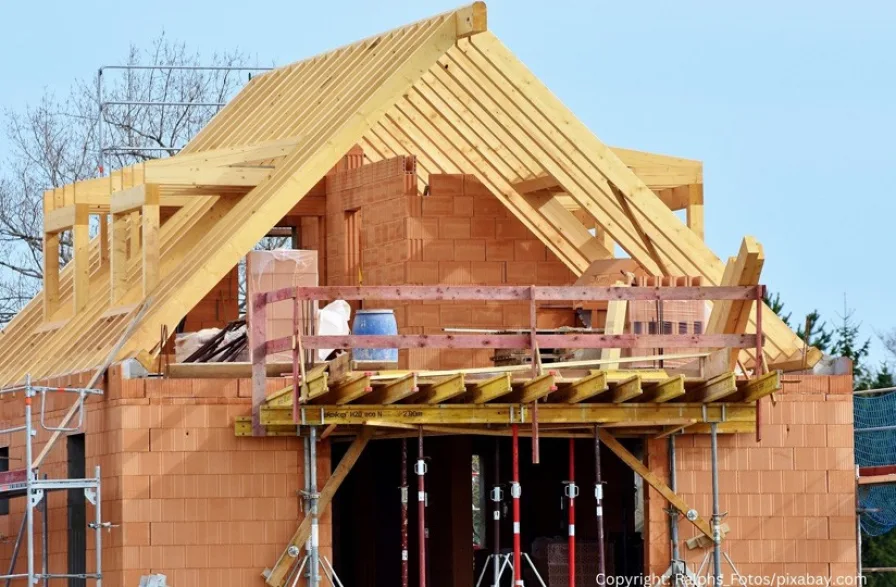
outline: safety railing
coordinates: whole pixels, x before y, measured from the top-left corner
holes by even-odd
[[[305,361],[300,359],[307,349],[412,348],[467,349],[529,349],[537,360],[537,349],[551,348],[590,349],[722,348],[753,349],[761,363],[763,338],[761,313],[764,285],[727,287],[711,286],[688,287],[506,286],[342,286],[290,287],[256,294],[251,301],[253,319],[249,327],[249,343],[253,368],[253,405],[258,406],[264,400],[266,355],[292,350],[294,390],[299,389]],[[310,307],[312,300],[337,300],[350,301],[415,302],[449,301],[454,302],[527,302],[529,306],[529,332],[507,334],[455,333],[443,334],[345,335],[305,335],[300,332],[299,318],[302,306]],[[756,334],[608,334],[588,332],[550,333],[537,332],[538,304],[548,302],[598,302],[615,300],[638,301],[728,301],[756,302]],[[291,336],[267,339],[266,326],[268,305],[292,299],[294,328]],[[540,367],[533,359],[533,372]],[[761,372],[761,365],[754,371]]]

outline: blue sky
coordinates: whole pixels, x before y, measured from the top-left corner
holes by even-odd
[[[896,284],[890,256],[892,219],[896,216],[896,147],[896,2],[756,1],[745,3],[699,1],[599,2],[491,0],[488,25],[597,135],[610,144],[700,159],[705,163],[707,241],[721,258],[734,254],[744,233],[756,236],[766,249],[763,282],[780,293],[796,317],[816,307],[831,322],[842,312],[844,293],[868,335],[896,326],[890,295]],[[47,1],[3,3],[0,42],[0,108],[20,108],[47,89],[63,94],[75,79],[93,75],[99,65],[120,62],[130,43],[146,45],[162,31],[205,54],[237,47],[266,64],[283,64],[456,6],[452,1],[345,0],[329,3],[270,0],[256,4],[226,0],[157,0],[140,8],[130,3]],[[876,339],[874,358],[884,357]]]

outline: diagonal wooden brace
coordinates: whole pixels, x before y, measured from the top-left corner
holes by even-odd
[[[372,436],[372,430],[365,426],[352,443],[321,491],[318,506],[321,514],[326,510],[339,487],[355,464]],[[311,516],[306,516],[271,570],[265,579],[267,585],[274,587],[282,587],[289,570],[296,559],[289,556],[288,551],[291,546],[300,547],[305,543],[311,533]]]
[[[674,507],[683,514],[693,509],[677,494],[655,475],[634,455],[622,446],[617,439],[604,429],[600,429],[599,433],[601,441],[647,483],[656,490]],[[709,523],[699,515],[693,520],[687,519],[704,535],[712,539],[712,533]]]

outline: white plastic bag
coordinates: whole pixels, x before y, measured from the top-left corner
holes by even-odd
[[[322,336],[331,335],[350,335],[349,321],[351,313],[351,307],[345,300],[336,300],[318,311],[318,316],[317,333]],[[318,349],[318,360],[323,361],[332,353],[334,349]]]

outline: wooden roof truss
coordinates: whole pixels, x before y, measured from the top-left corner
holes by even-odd
[[[45,199],[45,288],[8,326],[0,339],[0,385],[20,381],[28,372],[37,378],[94,368],[126,328],[141,300],[152,299],[118,358],[142,356],[157,347],[163,327],[170,333],[191,308],[356,144],[373,160],[414,154],[422,187],[433,173],[473,174],[575,273],[582,274],[592,262],[610,257],[616,242],[651,274],[701,276],[706,284],[721,285],[725,266],[702,240],[702,167],[699,162],[606,147],[487,29],[484,3],[477,3],[257,76],[178,155],[47,192]],[[814,363],[816,354],[804,359],[802,341],[769,310],[764,325],[769,366]],[[71,230],[75,259],[61,269],[58,262],[59,234]],[[90,238],[90,216],[100,217],[99,234]],[[679,221],[672,209],[687,209],[688,223]],[[744,332],[756,332],[752,316]]]

